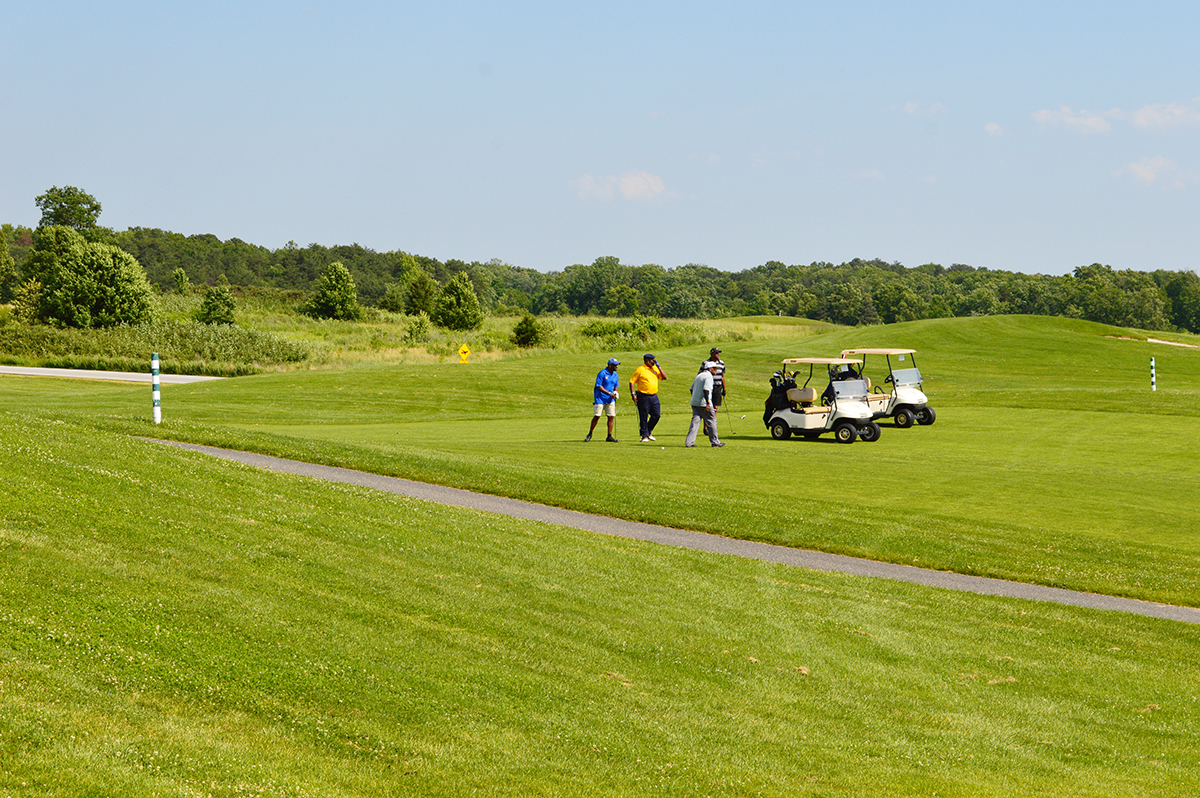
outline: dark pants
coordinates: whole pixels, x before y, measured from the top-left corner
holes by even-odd
[[[639,393],[637,403],[639,418],[639,429],[640,437],[644,438],[651,435],[661,415],[661,408],[658,394],[650,395]]]

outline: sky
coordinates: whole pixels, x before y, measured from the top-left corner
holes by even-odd
[[[633,265],[700,263],[732,272],[775,260],[791,264],[873,258],[914,266],[933,262],[1054,275],[1098,261],[1120,269],[1198,269],[1200,234],[1200,3],[1190,2],[713,2],[286,2],[80,2],[7,0],[0,60],[0,221],[35,226],[40,217],[34,198],[52,186],[77,185],[102,202],[101,224],[120,230],[134,226],[234,238],[268,247],[346,244],[554,271],[609,255]]]

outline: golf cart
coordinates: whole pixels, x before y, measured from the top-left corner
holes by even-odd
[[[836,440],[842,443],[853,443],[858,436],[869,443],[878,440],[882,429],[873,420],[873,414],[867,403],[868,386],[853,367],[861,366],[862,360],[842,358],[790,358],[782,361],[784,367],[771,378],[772,391],[766,402],[763,420],[774,440],[786,440],[795,433],[811,440],[827,432],[833,432]],[[810,387],[817,366],[825,366],[830,380],[823,394],[818,394],[817,387]],[[809,371],[803,385],[798,385],[798,377],[803,376],[801,370],[789,372],[786,367],[808,365]]]
[[[923,380],[915,362],[915,349],[864,348],[843,350],[842,357],[860,356],[864,362],[868,355],[884,356],[887,360],[889,374],[884,380],[886,393],[871,392],[868,396],[867,402],[875,418],[891,417],[898,428],[910,428],[915,420],[919,425],[931,425],[937,419],[934,409],[927,406],[927,396],[922,392]],[[893,356],[898,360],[894,367],[892,360]],[[907,355],[910,364],[904,363]]]

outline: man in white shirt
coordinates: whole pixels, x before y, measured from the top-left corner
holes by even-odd
[[[703,421],[707,429],[712,447],[721,447],[725,444],[719,440],[717,430],[717,421],[713,397],[714,375],[719,368],[718,364],[707,360],[702,369],[693,381],[691,388],[692,396],[691,400],[692,412],[691,424],[684,445],[689,448],[694,447],[697,434]]]

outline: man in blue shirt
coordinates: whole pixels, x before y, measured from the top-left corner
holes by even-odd
[[[607,414],[607,425],[608,433],[606,441],[615,443],[619,441],[613,435],[616,407],[618,378],[617,369],[619,362],[616,358],[610,358],[607,365],[597,374],[594,390],[594,415],[585,442],[590,441],[595,428],[602,414]]]

